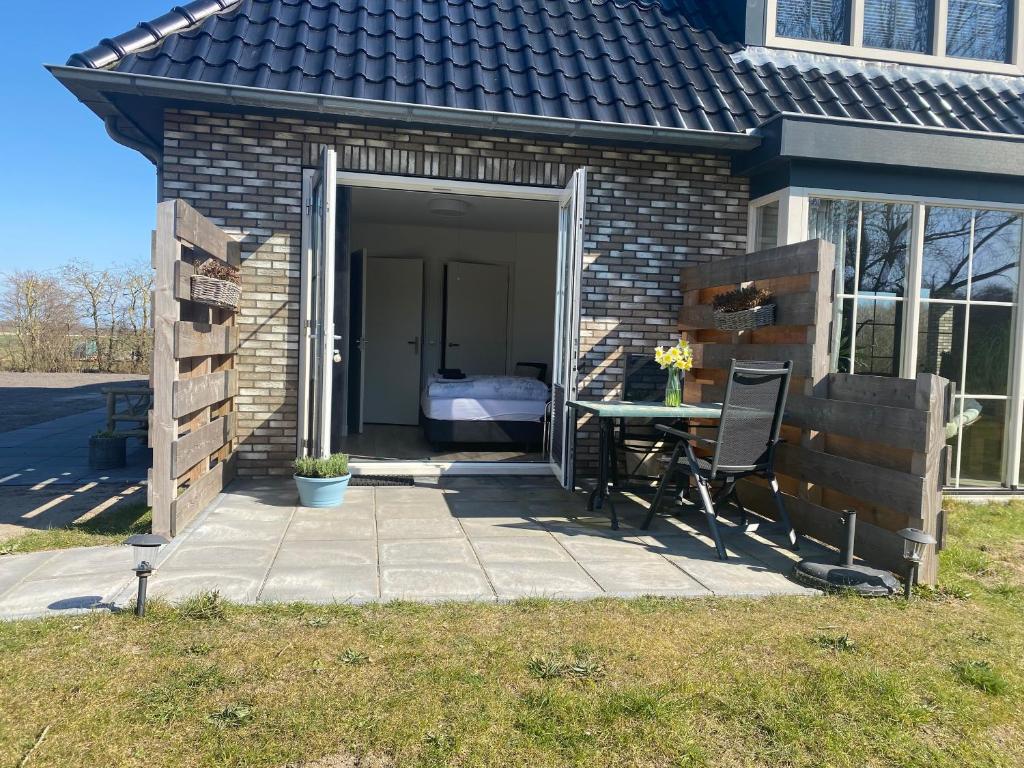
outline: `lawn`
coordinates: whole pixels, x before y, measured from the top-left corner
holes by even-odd
[[[93,518],[61,528],[53,528],[28,532],[0,542],[0,556],[67,548],[120,544],[133,533],[149,532],[151,525],[151,511],[145,504],[124,504],[105,511]]]
[[[566,766],[1020,766],[1024,757],[1024,504],[950,507],[950,545],[942,556],[942,586],[907,605],[901,599],[866,601],[851,597],[560,602],[530,600],[502,606],[472,604],[241,608],[205,595],[176,608],[156,605],[144,622],[129,615],[102,615],[0,624],[0,765],[59,766]]]

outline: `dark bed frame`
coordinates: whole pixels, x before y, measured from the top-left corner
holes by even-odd
[[[437,420],[428,418],[421,412],[421,423],[427,441],[433,446],[438,447],[456,443],[485,444],[514,444],[538,449],[543,443],[544,426],[542,422],[510,421],[461,421]]]

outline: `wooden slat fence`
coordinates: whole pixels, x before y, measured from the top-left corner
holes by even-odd
[[[688,376],[684,396],[687,401],[721,401],[731,359],[794,360],[794,372],[776,467],[788,510],[799,532],[836,546],[845,539],[839,511],[850,506],[858,511],[857,555],[875,566],[902,570],[902,541],[894,532],[908,526],[938,533],[946,453],[945,424],[950,414],[951,388],[947,380],[925,373],[912,380],[829,372],[833,316],[834,247],[823,241],[811,241],[683,269],[681,277],[684,300],[679,323],[680,332],[694,344],[695,368]],[[753,282],[775,293],[777,321],[774,326],[741,332],[714,330],[710,304],[718,294]],[[774,511],[766,485],[751,480],[740,487],[744,504],[771,517]],[[922,582],[935,583],[936,553],[930,550],[921,571]]]
[[[153,510],[153,531],[173,537],[218,494],[235,473],[233,457],[237,442],[235,397],[238,391],[238,378],[234,360],[239,340],[233,311],[191,301],[190,280],[196,266],[211,257],[237,267],[240,263],[240,244],[180,199],[159,203],[153,253],[155,276],[153,303],[154,342],[151,384],[154,391],[148,439],[153,450],[153,465],[149,475],[149,502]]]

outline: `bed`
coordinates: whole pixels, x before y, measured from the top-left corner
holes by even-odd
[[[431,377],[423,391],[421,399],[421,419],[427,441],[434,447],[455,443],[490,444],[517,444],[534,448],[542,444],[545,413],[550,396],[548,386],[535,378],[516,376],[468,376],[463,379],[444,379],[435,374]]]

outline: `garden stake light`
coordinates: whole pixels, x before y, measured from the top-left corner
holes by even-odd
[[[145,613],[147,586],[148,579],[153,570],[153,563],[156,554],[160,547],[167,544],[168,540],[160,535],[152,534],[137,534],[128,538],[124,544],[131,546],[132,558],[132,569],[138,577],[138,590],[135,611],[136,616],[143,617]]]
[[[905,598],[908,602],[911,598],[913,585],[916,581],[919,567],[928,546],[936,543],[936,539],[928,533],[915,528],[904,528],[897,533],[904,539],[904,559],[907,564],[907,575],[904,590]]]

